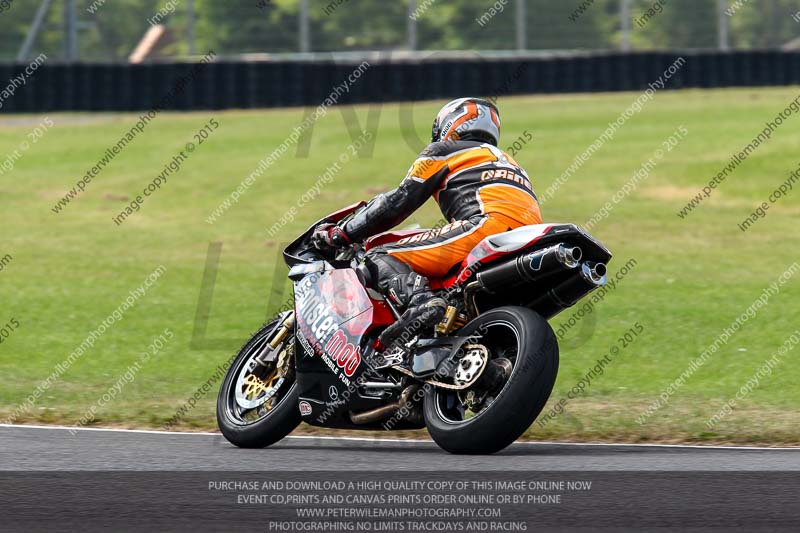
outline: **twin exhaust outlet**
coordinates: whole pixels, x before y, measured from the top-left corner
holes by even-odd
[[[589,292],[607,283],[606,264],[587,261],[582,261],[583,253],[579,246],[571,247],[562,243],[529,253],[479,272],[476,277],[476,281],[468,285],[466,293],[471,305],[475,305],[474,297],[477,292],[492,294],[508,294],[523,285],[533,284],[542,286],[542,291],[532,300],[517,303],[534,309],[546,318],[550,318],[575,303]],[[552,278],[558,274],[557,280]]]

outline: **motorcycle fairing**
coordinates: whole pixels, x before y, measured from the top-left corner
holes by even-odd
[[[394,320],[388,309],[382,309],[383,303],[371,299],[352,268],[311,273],[295,283],[296,345],[297,382],[299,387],[299,399],[312,407],[303,414],[303,419],[312,425],[327,425],[336,424],[336,418],[342,415],[338,410],[341,398],[348,396],[347,408],[374,407],[376,400],[363,402],[354,391],[356,381],[369,367],[362,362],[362,354],[370,339],[369,334],[373,328],[387,325]],[[330,413],[323,419],[320,415],[326,410]]]
[[[508,231],[486,237],[474,247],[465,260],[465,267],[480,262],[485,263],[502,256],[522,250],[533,244],[550,230],[553,226],[551,223],[524,226]]]
[[[291,268],[296,265],[302,263],[316,262],[319,258],[317,254],[313,253],[309,254],[306,249],[306,243],[313,232],[321,223],[338,223],[367,204],[361,201],[335,212],[316,222],[312,225],[302,234],[287,246],[283,253],[285,263]]]
[[[366,292],[359,282],[354,270],[350,269],[326,271],[304,277],[295,287],[295,308],[298,328],[308,342],[304,349],[311,345],[316,356],[322,358],[335,374],[347,385],[360,365],[360,340],[371,324],[373,305]]]

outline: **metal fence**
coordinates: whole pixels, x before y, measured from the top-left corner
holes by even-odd
[[[92,61],[127,61],[132,52],[155,25],[164,29],[147,60],[180,59],[211,48],[224,57],[251,54],[275,55],[348,53],[359,54],[368,51],[408,52],[437,50],[528,51],[603,50],[641,51],[687,49],[794,49],[800,34],[800,0],[325,0],[237,0],[229,2],[214,0],[0,0],[0,60],[26,60],[42,52],[52,59]]]

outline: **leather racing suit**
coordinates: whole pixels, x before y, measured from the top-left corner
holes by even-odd
[[[341,229],[354,242],[388,230],[401,223],[432,196],[436,200],[447,223],[440,227],[370,250],[360,271],[366,283],[381,292],[401,309],[407,309],[401,321],[387,329],[381,337],[384,346],[398,335],[401,326],[414,319],[427,324],[440,320],[446,307],[444,301],[433,294],[426,278],[439,278],[453,273],[471,250],[485,237],[522,226],[541,223],[539,205],[528,175],[511,156],[489,143],[469,140],[447,140],[430,144],[415,161],[405,178],[396,189],[376,196],[361,212],[341,225]]]

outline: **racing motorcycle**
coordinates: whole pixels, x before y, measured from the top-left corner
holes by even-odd
[[[285,249],[284,256],[294,288],[295,307],[264,325],[242,348],[228,369],[217,400],[217,418],[221,432],[231,443],[244,448],[266,447],[281,440],[302,422],[326,428],[380,430],[427,429],[434,441],[447,452],[466,454],[494,453],[513,443],[532,424],[548,400],[558,373],[559,353],[556,337],[547,320],[607,282],[606,265],[612,256],[605,246],[574,224],[544,224],[525,226],[485,238],[471,251],[460,266],[447,278],[430,280],[432,288],[449,304],[443,319],[437,324],[422,324],[387,349],[376,341],[381,332],[399,318],[400,311],[363,281],[356,268],[366,251],[378,246],[423,234],[425,230],[389,231],[337,252],[320,251],[311,242],[311,234],[320,223],[338,223],[365,207],[362,202],[332,214],[317,222]]]

